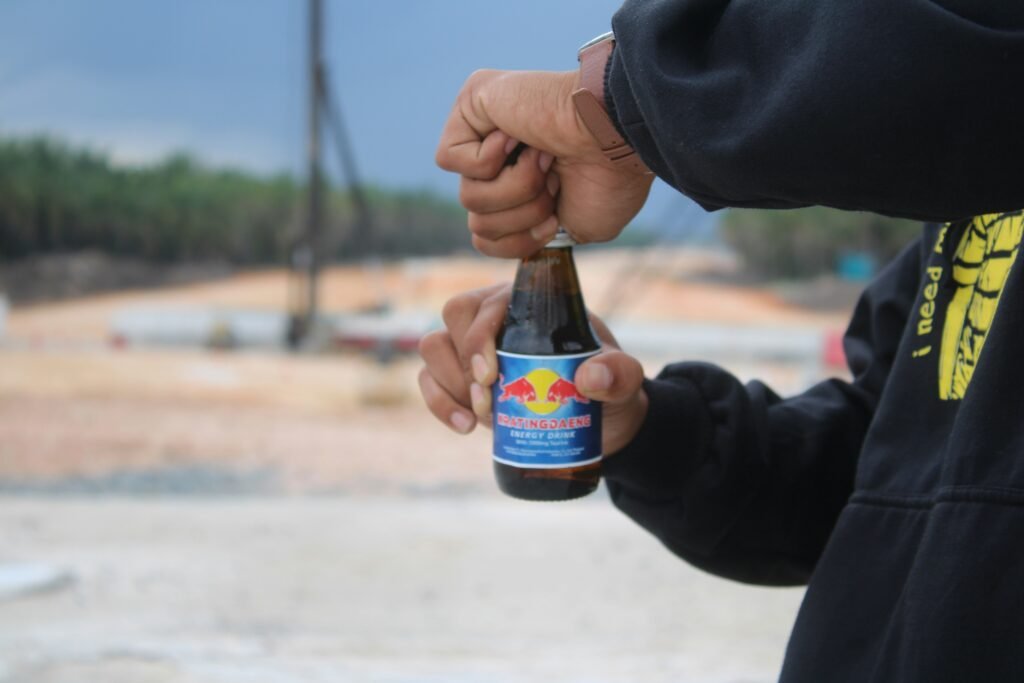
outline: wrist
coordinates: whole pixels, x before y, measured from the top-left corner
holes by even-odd
[[[565,139],[578,151],[574,156],[596,160],[603,159],[599,143],[590,131],[581,117],[573,100],[573,94],[580,89],[580,74],[578,70],[559,72],[559,109],[560,119],[559,130],[565,131]]]

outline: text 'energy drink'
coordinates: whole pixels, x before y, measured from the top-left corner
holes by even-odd
[[[601,405],[585,397],[575,388],[574,379],[577,368],[588,358],[599,352],[600,346],[587,319],[572,254],[573,241],[561,228],[553,240],[538,252],[520,261],[504,323],[497,337],[499,379],[493,386],[494,469],[499,488],[511,496],[531,500],[565,500],[585,496],[597,488],[601,471]]]

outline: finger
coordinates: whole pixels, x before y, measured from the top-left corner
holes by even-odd
[[[502,292],[507,292],[511,286],[507,284],[499,284],[463,293],[449,299],[442,308],[442,319],[454,343],[461,339],[476,317],[482,304],[491,297]],[[455,345],[458,351],[458,344]]]
[[[470,386],[470,391],[472,408],[481,424],[490,424],[491,418],[491,412],[492,400],[491,391],[485,388],[477,382],[473,382]]]
[[[519,232],[492,240],[473,235],[472,242],[474,248],[484,255],[500,258],[521,258],[531,255],[541,248],[554,237],[558,228],[558,220],[557,216],[552,215],[539,225],[535,226],[528,231]]]
[[[483,135],[474,130],[456,109],[451,115],[444,128],[435,159],[438,166],[445,170],[457,173],[465,177],[483,180],[492,180],[502,171],[506,156],[505,149],[510,137],[499,130],[491,130]]]
[[[482,301],[476,313],[459,335],[453,335],[459,357],[469,361],[474,381],[484,389],[488,388],[497,378],[497,366],[495,346],[496,338],[506,315],[511,290],[507,285]],[[478,414],[483,414],[485,408],[489,411],[489,399],[482,401]]]
[[[611,331],[601,319],[593,313],[588,311],[588,319],[595,333],[601,341],[603,346],[610,347],[616,349],[622,348]]]
[[[440,330],[429,333],[420,339],[419,352],[426,365],[426,369],[440,386],[459,403],[464,406],[469,406],[471,402],[470,391],[465,371],[460,362],[450,335],[447,331]]]
[[[492,213],[480,213],[470,212],[468,218],[468,227],[473,234],[488,240],[497,240],[509,235],[530,230],[554,215],[554,198],[542,189],[538,195],[531,201],[511,209]]]
[[[556,173],[548,173],[546,180],[546,187],[548,192],[552,197],[556,197],[559,193],[561,186],[560,176]]]
[[[478,213],[490,213],[511,209],[533,200],[542,192],[546,191],[547,172],[551,165],[552,157],[533,148],[528,148],[520,156],[515,164],[504,167],[498,175],[492,179],[482,180],[464,176],[460,181],[460,203],[470,211]]]
[[[419,384],[422,395],[430,412],[439,420],[450,428],[459,433],[466,434],[472,431],[476,424],[476,419],[473,413],[457,403],[436,381],[427,369],[423,368],[419,374]]]
[[[507,284],[501,284],[468,292],[452,298],[442,308],[442,317],[455,347],[459,362],[467,376],[481,383],[489,377],[489,368],[495,364],[493,356],[493,338],[490,347],[485,345],[479,350],[468,349],[462,341],[475,321],[481,314],[481,309],[487,301],[496,298],[500,304],[490,304],[484,314],[486,324],[493,327],[495,337],[503,320],[511,287]],[[473,358],[479,354],[480,358]]]
[[[640,389],[643,379],[643,368],[636,359],[619,350],[610,350],[594,357],[583,363],[577,370],[574,380],[581,393],[589,398],[612,404],[632,400]]]

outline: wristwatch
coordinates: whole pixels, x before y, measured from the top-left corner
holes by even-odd
[[[649,170],[633,149],[616,128],[608,114],[605,104],[605,72],[615,44],[613,33],[609,32],[590,40],[579,49],[578,56],[580,67],[580,87],[572,93],[572,99],[580,118],[597,141],[603,154],[616,166],[649,173]]]

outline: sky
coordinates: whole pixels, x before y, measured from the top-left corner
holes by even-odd
[[[106,152],[120,163],[146,163],[183,150],[210,164],[233,166],[259,172],[290,171],[302,174],[306,117],[306,1],[296,0],[3,0],[0,4],[0,135],[47,133]],[[518,0],[511,2],[456,0],[325,0],[325,54],[330,85],[340,102],[362,178],[380,186],[428,188],[456,197],[458,179],[436,168],[432,159],[440,131],[462,82],[476,68],[567,70],[576,68],[576,48],[592,37],[609,30],[617,0]],[[682,231],[682,223],[707,222],[704,212],[659,182],[640,220],[658,229]]]

